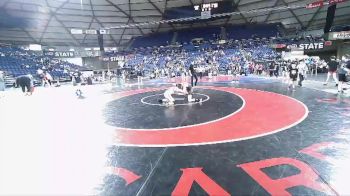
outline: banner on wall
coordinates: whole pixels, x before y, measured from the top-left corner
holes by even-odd
[[[110,57],[110,61],[121,61],[125,60],[125,57],[123,56],[116,56],[114,57]]]
[[[298,48],[306,50],[307,50],[323,49],[324,47],[324,43],[301,43],[303,44],[299,44],[298,47]]]
[[[343,31],[341,32],[334,32],[330,33],[330,37],[329,35],[330,40],[341,40],[350,39],[350,31]]]
[[[57,58],[73,58],[75,57],[75,53],[72,51],[45,51],[43,52],[44,56],[47,56]]]
[[[84,57],[96,57],[101,56],[101,55],[100,51],[83,51],[85,52],[81,52],[81,55]]]
[[[272,48],[279,49],[287,48],[286,47],[288,46],[285,44],[273,44],[269,46]]]
[[[319,1],[317,1],[306,5],[307,10],[308,9],[311,9],[319,7],[323,7],[324,3],[323,0]]]
[[[345,2],[347,0],[329,0],[329,4],[333,4]]]
[[[105,57],[104,56],[103,61],[112,61],[110,62],[124,61],[125,60],[125,56],[115,56],[113,57]]]
[[[326,45],[322,42],[316,43],[317,42],[313,43],[302,43],[289,45],[287,48],[292,49],[309,50],[316,50],[323,49],[325,46]]]

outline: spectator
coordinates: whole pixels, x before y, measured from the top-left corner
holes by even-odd
[[[21,87],[23,93],[25,93],[25,95],[32,95],[32,94],[34,90],[33,77],[30,75],[23,75],[18,77],[17,76],[15,83],[15,87]]]
[[[5,90],[5,76],[3,71],[0,71],[0,99],[2,96],[4,95],[2,95]]]
[[[338,80],[336,76],[337,68],[339,64],[336,60],[336,57],[334,56],[332,56],[330,62],[328,64],[328,72],[326,82],[325,81],[324,85],[327,85],[331,75],[332,75],[335,82],[336,82],[336,86],[338,86]]]
[[[305,60],[300,60],[300,61],[297,68],[298,68],[299,80],[298,85],[301,86],[302,86],[302,83],[306,76],[306,73],[308,69],[305,62],[303,61]]]

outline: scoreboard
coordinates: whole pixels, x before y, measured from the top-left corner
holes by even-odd
[[[199,5],[195,5],[194,8],[195,11],[203,11],[201,12],[210,11],[218,8],[218,2],[214,2],[216,3],[207,3]]]
[[[201,19],[210,19],[212,15],[216,14],[229,13],[234,11],[234,5],[232,0],[224,0],[224,1],[208,3],[199,4],[188,6],[177,7],[168,9],[165,12],[165,19],[169,20],[174,19],[186,18],[191,17],[201,17]]]

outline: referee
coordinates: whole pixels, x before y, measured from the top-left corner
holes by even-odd
[[[194,68],[194,67],[193,63],[192,63],[189,68],[189,69],[191,76],[191,85],[194,86],[193,83],[193,78],[195,78],[195,87],[197,84],[198,79]]]

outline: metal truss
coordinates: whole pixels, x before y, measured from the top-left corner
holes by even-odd
[[[129,3],[129,13],[127,13],[123,10],[120,7],[109,0],[106,0],[106,2],[107,2],[112,6],[122,13],[126,16],[128,17],[131,22],[135,23],[135,22],[132,16],[131,15],[131,11],[130,7],[131,9],[130,0]],[[135,27],[138,29],[141,34],[142,35],[144,36],[145,34],[144,33],[139,26]],[[125,28],[127,28],[126,26]]]
[[[131,3],[130,0],[124,3],[115,3],[111,0],[104,0],[116,10],[108,10],[111,14],[100,16],[95,13],[98,5],[94,5],[92,0],[83,4],[85,6],[89,6],[88,11],[91,11],[91,16],[74,12],[82,9],[74,8],[63,8],[68,4],[78,5],[78,3],[73,3],[68,0],[63,1],[59,6],[54,8],[48,4],[50,0],[45,0],[46,5],[37,4],[32,0],[22,3],[15,0],[4,0],[2,8],[6,9],[11,1],[22,5],[17,8],[13,8],[16,10],[35,13],[35,11],[28,11],[24,10],[23,5],[30,5],[42,7],[48,10],[48,18],[35,20],[48,20],[46,24],[39,29],[27,29],[23,27],[16,30],[9,29],[12,31],[22,31],[24,35],[20,38],[25,38],[28,42],[41,43],[45,40],[45,43],[58,43],[77,46],[88,45],[87,40],[89,36],[85,35],[81,38],[71,34],[69,24],[60,16],[65,16],[72,19],[69,21],[84,24],[91,30],[93,24],[98,24],[100,29],[122,29],[119,39],[112,33],[106,36],[110,37],[111,43],[118,46],[122,44],[123,40],[126,40],[130,38],[123,38],[126,34],[145,35],[146,33],[143,28],[145,27],[157,33],[163,30],[165,24],[169,25],[172,30],[177,31],[177,26],[173,23],[180,22],[189,22],[194,21],[189,25],[184,25],[189,28],[201,18],[199,17],[193,17],[169,20],[165,20],[165,12],[168,6],[168,2],[173,0],[164,0],[164,7],[157,4],[151,0],[145,0]],[[314,8],[315,12],[300,13],[295,11],[295,9],[305,8],[305,1],[295,1],[291,2],[286,0],[272,0],[267,3],[263,0],[250,1],[244,4],[242,0],[233,0],[235,11],[231,13],[217,14],[211,16],[215,19],[225,16],[228,19],[214,22],[217,25],[223,25],[225,26],[231,22],[237,21],[246,23],[250,23],[252,18],[259,17],[264,17],[263,22],[277,22],[285,19],[292,18],[296,19],[289,24],[285,23],[286,27],[292,27],[297,26],[304,30],[308,30],[318,28],[322,28],[325,19],[318,17],[326,12],[325,8],[329,1],[325,0],[324,7]],[[153,10],[154,14],[146,15],[151,16],[161,17],[161,19],[156,21],[141,22],[135,23],[136,16],[132,15],[132,5],[137,5],[147,4],[150,8],[139,9],[139,11],[146,10]],[[45,39],[45,35],[50,27],[57,27],[62,28],[65,32],[51,32],[57,34],[58,38],[49,38]],[[343,11],[335,19],[335,24],[342,23],[348,23],[350,15]],[[104,17],[111,18],[119,17],[127,20],[127,23],[118,21],[110,21],[112,26],[107,26],[106,23],[102,22]],[[286,16],[282,15],[277,19],[271,19],[273,15],[287,11],[291,13]],[[350,9],[350,4],[346,2],[340,9]],[[87,17],[82,21],[74,20],[75,16]],[[246,6],[251,7],[254,9],[248,11],[241,11]],[[261,9],[255,9],[251,6],[255,4],[260,4]],[[123,10],[120,5],[128,5],[129,11]],[[309,21],[303,22],[304,15],[312,18]],[[59,11],[63,9],[68,9],[68,13],[63,14]],[[203,25],[208,26],[213,24],[201,21]],[[34,36],[31,32],[39,32],[38,36]],[[127,29],[136,30],[136,32],[128,32]],[[195,5],[192,0],[187,1],[192,5]],[[60,39],[59,35],[65,35],[65,38]],[[52,24],[53,20],[57,21],[57,25]],[[121,12],[121,16],[113,15]],[[78,24],[76,28],[81,28]],[[67,40],[65,43],[61,40]]]

